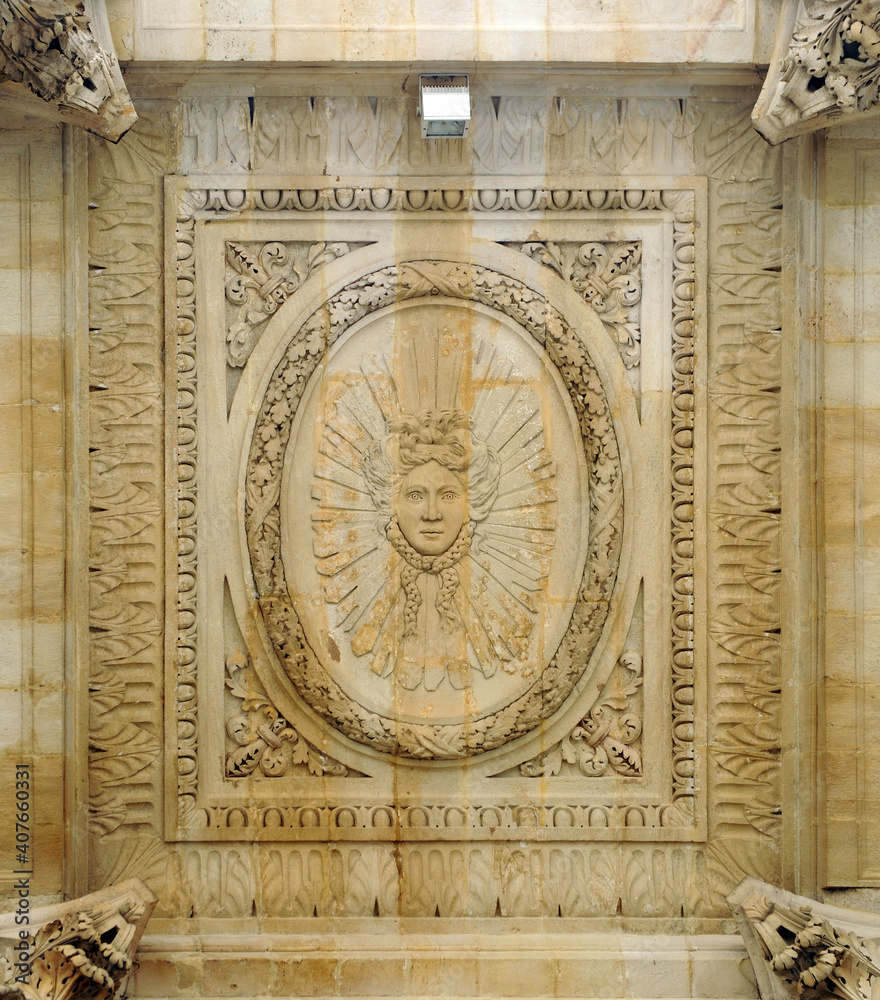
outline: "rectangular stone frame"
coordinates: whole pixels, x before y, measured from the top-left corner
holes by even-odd
[[[240,177],[169,177],[166,182],[166,245],[176,248],[176,273],[166,273],[167,389],[168,435],[167,608],[177,607],[180,627],[166,633],[166,838],[172,840],[431,840],[586,841],[705,841],[707,825],[705,734],[706,648],[695,648],[694,617],[705,618],[706,577],[694,559],[695,511],[704,510],[705,472],[694,468],[694,452],[704,454],[706,411],[695,388],[707,356],[692,332],[705,329],[706,187],[695,178],[610,181],[606,187],[535,189],[416,189],[320,188],[322,178],[294,189],[284,188],[288,178],[258,177],[244,190]],[[671,267],[666,277],[673,354],[670,421],[672,445],[669,473],[673,562],[669,584],[671,633],[666,654],[670,665],[668,719],[663,731],[670,735],[667,798],[642,800],[619,795],[608,810],[599,794],[589,805],[573,804],[574,825],[553,828],[555,809],[572,805],[546,795],[531,824],[518,822],[519,806],[504,808],[502,825],[490,831],[480,821],[480,806],[467,809],[466,828],[443,826],[444,807],[435,807],[436,824],[423,829],[408,825],[407,809],[390,802],[396,820],[385,829],[368,825],[363,812],[350,828],[335,823],[345,797],[321,807],[318,827],[305,827],[292,806],[287,825],[268,829],[251,809],[246,827],[240,824],[242,797],[202,793],[199,789],[198,732],[198,578],[195,542],[198,480],[195,417],[196,383],[197,297],[204,292],[206,277],[196,273],[196,244],[201,220],[241,222],[248,234],[247,219],[277,219],[282,215],[351,220],[387,218],[394,212],[429,217],[443,211],[468,211],[470,219],[501,218],[595,218],[606,213],[609,219],[667,216],[670,242],[665,259]],[[209,825],[191,825],[184,820],[195,808],[209,808]],[[262,805],[262,813],[278,804],[272,799]]]

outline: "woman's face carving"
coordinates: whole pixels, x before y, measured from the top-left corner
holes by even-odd
[[[459,476],[436,461],[432,460],[410,470],[400,483],[397,494],[397,519],[400,530],[408,543],[422,555],[437,556],[447,551],[457,537],[468,517],[467,492]]]

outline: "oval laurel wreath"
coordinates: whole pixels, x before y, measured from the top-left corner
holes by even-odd
[[[516,279],[481,266],[435,260],[404,262],[364,275],[337,292],[310,316],[291,340],[268,385],[253,433],[246,476],[246,534],[259,605],[278,657],[301,697],[315,712],[346,736],[377,751],[420,760],[461,758],[492,750],[526,733],[558,710],[587,666],[606,619],[617,573],[622,538],[623,494],[619,449],[603,386],[581,340],[544,296]],[[410,724],[369,711],[347,695],[324,669],[308,644],[289,598],[281,554],[279,505],[283,461],[294,415],[308,381],[324,353],[350,326],[368,314],[398,301],[440,295],[476,302],[502,312],[524,327],[540,344],[557,367],[569,393],[578,420],[590,472],[590,523],[587,561],[570,624],[553,658],[529,690],[496,713],[457,724]]]

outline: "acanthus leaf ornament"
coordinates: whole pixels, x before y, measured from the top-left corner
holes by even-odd
[[[791,0],[788,17],[780,18],[775,55],[752,116],[755,127],[769,142],[774,143],[839,122],[850,121],[876,110],[880,96],[880,7],[872,0]]]
[[[66,119],[115,142],[130,129],[137,120],[112,44],[107,17],[102,5],[96,5],[88,18],[82,3],[68,3],[63,0],[1,0],[0,5],[0,76],[23,85],[44,102],[58,106]],[[21,109],[26,110],[40,103],[32,101]]]
[[[226,246],[227,274],[225,288],[226,299],[234,309],[226,332],[228,364],[232,367],[242,367],[247,361],[262,331],[263,325],[312,273],[325,264],[365,244],[351,244],[341,241],[298,244],[275,241],[259,244],[249,244],[227,241]]]
[[[147,922],[157,902],[157,897],[136,877],[85,896],[63,903],[32,910],[22,939],[20,922],[13,913],[0,916],[0,995],[17,1000],[109,1000],[118,995],[133,969],[133,957]],[[26,962],[20,961],[23,954],[27,956]]]
[[[316,749],[300,735],[295,726],[282,716],[264,693],[250,665],[249,657],[241,652],[230,654],[226,659],[226,685],[233,697],[241,702],[242,713],[229,717],[226,727],[228,738],[238,746],[226,754],[225,773],[227,778],[240,778],[259,773],[266,777],[279,777],[304,768],[307,773],[316,776],[358,776],[344,765]]]
[[[745,878],[727,898],[748,948],[763,1000],[785,1000],[800,996],[845,1000],[875,1000],[880,992],[880,922],[875,914],[828,905],[791,893],[753,878]]]
[[[557,746],[520,765],[519,772],[528,777],[548,777],[560,774],[566,765],[573,766],[585,777],[598,777],[612,772],[625,777],[637,777],[643,773],[643,761],[637,745],[642,732],[642,719],[634,704],[642,685],[642,658],[636,652],[626,652],[619,659],[618,668],[589,712]]]
[[[627,368],[638,367],[641,357],[641,330],[640,307],[642,291],[641,266],[641,244],[636,241],[621,242],[595,241],[581,244],[546,240],[504,244],[549,267],[569,283],[598,314],[616,345]]]

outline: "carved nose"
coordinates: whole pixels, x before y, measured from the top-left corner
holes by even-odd
[[[431,521],[440,520],[440,513],[438,504],[435,498],[431,497],[429,499],[427,508],[425,514],[425,519]]]

